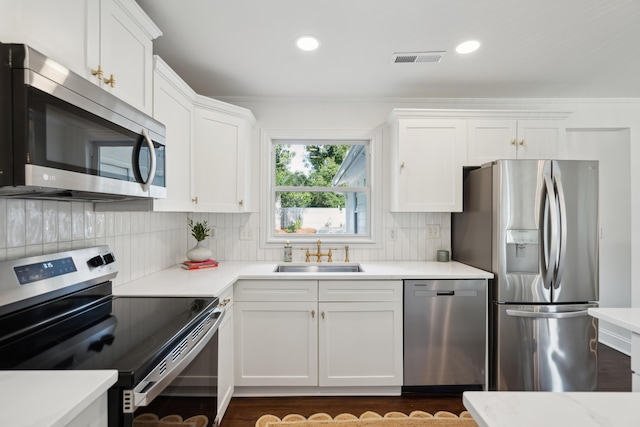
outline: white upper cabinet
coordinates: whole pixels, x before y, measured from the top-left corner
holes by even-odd
[[[422,115],[420,111],[410,110],[395,110],[390,123],[391,157],[391,211],[400,212],[453,212],[462,210],[462,171],[466,158],[466,121],[458,119],[432,118]]]
[[[251,172],[250,166],[251,154],[250,145],[255,118],[249,110],[204,97],[197,96],[195,108],[195,127],[193,179],[193,198],[196,211],[237,213],[238,212],[250,212],[255,208],[251,203],[249,187]]]
[[[2,13],[0,17],[0,41],[7,43],[24,43],[59,62],[76,73],[98,84],[133,106],[151,115],[152,111],[152,41],[162,34],[134,0],[67,0],[61,1],[39,0],[1,1]],[[102,72],[100,79],[97,73],[99,67]],[[113,75],[113,86],[109,81]]]
[[[468,120],[468,151],[467,166],[479,166],[485,163],[501,159],[547,159],[557,157],[558,148],[564,140],[565,132],[565,120],[568,113],[537,113],[547,118],[536,118],[536,112],[500,112],[495,115],[519,115],[521,118],[476,118]]]
[[[92,2],[87,0],[68,0],[62,1],[40,0],[0,0],[0,42],[26,44],[55,60],[80,75],[86,76],[85,68],[88,61],[87,55],[88,49],[86,44],[88,19],[89,14],[88,10]]]
[[[137,4],[132,0],[100,0],[100,13],[92,13],[90,5],[87,47],[88,57],[87,70],[96,83],[133,106],[149,114],[152,112],[153,52],[153,40],[162,34]],[[102,79],[95,73],[99,66],[102,73]],[[95,31],[96,25],[99,31]]]
[[[462,210],[462,170],[464,166],[477,166],[499,159],[545,159],[557,157],[559,148],[565,137],[565,121],[569,114],[565,112],[433,109],[394,109],[388,122],[390,146],[390,211],[395,212],[456,212]]]
[[[154,200],[152,208],[156,211],[169,211],[188,212],[193,210],[195,205],[191,195],[191,170],[193,149],[192,145],[194,130],[194,104],[195,92],[160,58],[156,56],[154,62],[153,117],[165,125],[166,129],[166,171],[167,198]]]

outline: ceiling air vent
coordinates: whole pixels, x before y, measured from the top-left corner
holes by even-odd
[[[404,53],[394,53],[392,56],[392,63],[433,63],[440,62],[446,51],[434,51],[430,52]]]

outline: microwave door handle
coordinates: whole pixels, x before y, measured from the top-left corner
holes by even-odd
[[[147,192],[152,184],[156,171],[156,159],[155,148],[151,139],[149,136],[147,131],[143,128],[141,132],[141,137],[137,145],[137,149],[134,149],[133,156],[134,169],[139,180],[143,191]],[[139,158],[140,147],[143,141],[146,143],[149,149],[150,159],[149,171],[146,180],[141,177],[140,168],[140,156]]]
[[[558,226],[560,233],[558,244],[559,248],[558,255],[558,260],[556,268],[554,283],[554,289],[558,289],[561,284],[563,274],[566,255],[567,235],[567,223],[566,204],[562,182],[562,179],[560,169],[554,161],[554,168],[553,178],[556,195],[557,194],[559,214]]]

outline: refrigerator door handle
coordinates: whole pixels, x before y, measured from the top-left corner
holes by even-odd
[[[561,319],[583,317],[588,316],[588,310],[582,310],[563,312],[538,312],[526,310],[507,309],[506,311],[507,315],[515,317],[536,318],[557,319]]]
[[[545,188],[544,195],[545,199],[543,216],[542,220],[544,224],[542,240],[544,249],[544,260],[542,267],[543,284],[545,289],[549,289],[552,285],[553,274],[551,272],[555,267],[557,261],[558,239],[557,232],[559,219],[554,188],[550,170],[545,170],[543,178]]]
[[[558,225],[560,234],[558,243],[559,247],[558,259],[555,268],[554,280],[553,285],[554,289],[558,289],[561,284],[562,278],[564,272],[565,264],[567,240],[567,222],[566,205],[562,181],[561,171],[556,161],[553,166],[553,179],[555,191],[558,200],[559,210],[559,221]]]

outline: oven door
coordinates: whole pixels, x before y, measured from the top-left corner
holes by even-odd
[[[210,325],[204,321],[196,326],[182,339],[170,348],[151,372],[132,389],[124,389],[115,385],[109,392],[109,427],[132,426],[135,417],[151,412],[159,416],[183,412],[177,397],[197,397],[212,402],[206,405],[206,416],[212,421],[216,418],[217,412],[218,340],[218,331],[225,314],[224,307],[217,306],[212,312]],[[111,412],[116,410],[120,413]]]

